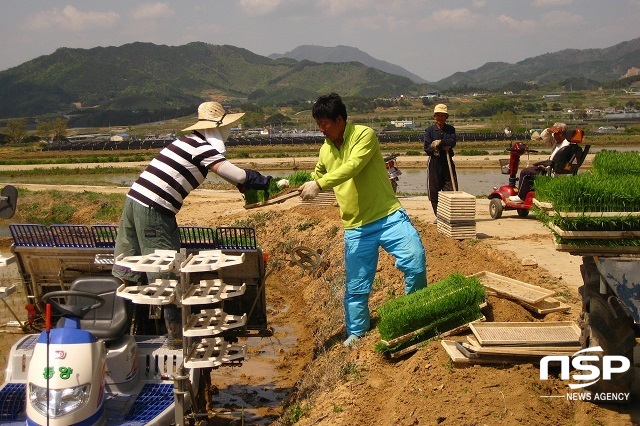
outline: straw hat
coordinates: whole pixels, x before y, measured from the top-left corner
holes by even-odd
[[[448,112],[447,106],[444,104],[437,104],[434,109],[434,114],[439,113],[443,113],[449,115]]]
[[[246,113],[227,113],[222,105],[217,102],[210,101],[202,103],[198,108],[198,121],[197,123],[182,130],[185,131],[214,128],[228,125],[240,119]]]

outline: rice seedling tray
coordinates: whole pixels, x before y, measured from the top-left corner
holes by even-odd
[[[400,358],[410,353],[417,351],[421,347],[426,344],[426,341],[422,341],[413,345],[403,348],[399,350],[388,353],[389,358],[394,359]],[[440,334],[429,340],[436,339],[441,339],[461,333],[469,329],[469,323],[467,323]],[[413,336],[409,336],[389,346],[397,345],[411,338]],[[486,317],[482,316],[482,317],[472,322],[486,321]]]
[[[565,345],[561,346],[555,345],[527,346],[482,346],[473,334],[465,336],[469,346],[482,348],[488,350],[492,349],[503,350],[511,349],[518,350],[529,350],[534,349],[540,351],[546,351],[554,353],[564,351],[572,351],[572,353],[582,349],[581,345]]]
[[[583,245],[579,246],[563,243],[555,243],[555,250],[562,252],[567,252],[573,255],[588,256],[601,256],[606,257],[620,255],[640,255],[640,247],[630,246],[620,246],[610,247],[598,245]]]
[[[547,202],[542,202],[535,198],[533,198],[532,201],[535,206],[542,210],[548,211],[549,210],[553,210],[553,206],[551,203]]]
[[[474,353],[479,355],[530,356],[537,356],[541,357],[549,355],[572,355],[583,347],[579,345],[567,346],[552,346],[554,345],[545,346],[483,346],[472,336],[467,336],[467,342],[460,342],[461,346],[470,353]]]
[[[560,237],[564,239],[621,239],[636,238],[640,237],[640,230],[609,231],[574,231],[564,230],[553,223],[549,223],[549,228]]]
[[[262,207],[275,204],[280,203],[299,195],[301,191],[299,188],[291,188],[284,191],[278,195],[268,200],[255,203],[247,204],[243,205],[245,209],[250,209]]]
[[[481,356],[477,354],[471,354],[467,355],[461,351],[462,346],[457,342],[449,340],[442,340],[441,344],[446,352],[450,357],[454,364],[465,364],[469,365],[474,364],[502,364],[518,362],[537,362],[540,357],[521,357],[515,358],[511,356],[501,356],[497,355],[489,356]]]
[[[531,346],[537,346],[553,344],[564,345],[579,345],[579,339],[581,332],[580,327],[574,321],[562,321],[558,322],[497,322],[471,323],[470,328],[480,344],[483,346],[498,345]]]
[[[572,355],[582,347],[578,346],[569,346],[565,347],[551,346],[536,347],[516,346],[495,346],[489,347],[473,345],[465,342],[459,342],[458,345],[462,346],[461,351],[467,355],[464,351],[482,356],[493,356],[497,355],[502,356],[527,357],[531,356],[542,357],[549,355]]]
[[[515,299],[533,305],[542,301],[555,294],[555,292],[535,285],[530,284],[487,271],[483,271],[469,276],[469,278],[476,278],[484,287],[493,291],[504,297],[511,299]]]
[[[552,297],[548,297],[539,302],[532,304],[522,301],[517,302],[531,311],[542,315],[554,312],[567,311],[571,309],[571,306],[560,301]]]
[[[324,206],[337,206],[337,201],[333,189],[328,190],[324,190],[320,192],[316,198],[309,200],[300,200],[299,204],[305,205]]]

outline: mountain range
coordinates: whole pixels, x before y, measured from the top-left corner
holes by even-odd
[[[514,82],[523,85],[561,84],[566,81],[579,81],[590,87],[619,79],[640,67],[640,37],[608,48],[579,50],[569,49],[534,57],[515,63],[490,62],[474,70],[456,73],[437,82],[428,83],[401,67],[372,57],[358,49],[346,46],[327,47],[317,46],[301,46],[287,53],[261,56],[239,47],[193,42],[179,47],[137,42],[116,47],[99,47],[88,49],[59,48],[54,53],[36,58],[0,73],[0,118],[39,116],[46,114],[74,113],[97,116],[107,112],[131,119],[151,120],[145,112],[153,111],[170,117],[192,110],[204,99],[236,99],[264,105],[306,103],[314,100],[320,94],[334,91],[348,97],[373,98],[425,94],[430,91],[445,91],[463,87],[496,90]]]
[[[339,45],[335,47],[326,47],[314,45],[302,45],[290,51],[283,54],[279,54],[275,53],[267,56],[272,59],[289,58],[299,61],[307,60],[320,63],[331,63],[358,62],[369,67],[375,68],[387,73],[406,77],[419,84],[427,83],[427,81],[400,66],[381,60],[377,59],[362,51],[354,47]]]

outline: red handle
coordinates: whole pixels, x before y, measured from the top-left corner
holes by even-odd
[[[48,302],[46,305],[45,314],[45,328],[47,332],[51,330],[51,306]]]

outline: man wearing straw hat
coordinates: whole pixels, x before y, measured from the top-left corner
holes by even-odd
[[[204,181],[209,171],[213,171],[227,181],[236,185],[241,192],[251,189],[268,189],[270,178],[250,169],[241,169],[229,162],[224,155],[226,151],[225,143],[231,132],[231,125],[241,118],[245,113],[227,113],[219,102],[203,102],[198,109],[198,122],[182,130],[193,132],[177,139],[161,150],[133,184],[127,194],[117,236],[114,255],[144,255],[152,253],[157,249],[180,250],[180,237],[176,216],[188,194]],[[182,334],[179,309],[174,305],[166,305],[164,311],[170,347],[179,348],[182,344]],[[115,265],[111,273],[127,284],[141,281],[141,273],[131,271],[127,268]],[[147,277],[150,282],[160,278],[170,278],[162,274],[148,273]]]
[[[427,176],[428,196],[435,214],[437,215],[438,195],[439,191],[448,191],[457,190],[457,177],[455,169],[455,165],[451,159],[454,155],[453,149],[457,142],[455,130],[453,126],[445,123],[449,116],[446,104],[437,104],[434,109],[434,115],[435,123],[431,125],[425,130],[424,137],[424,149],[429,158],[427,168]]]

